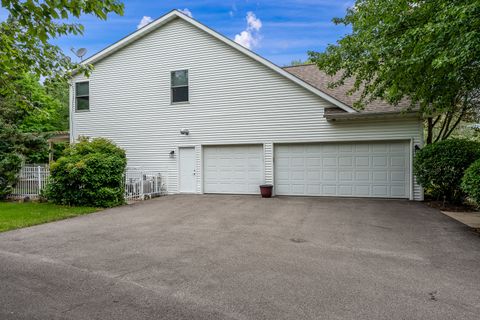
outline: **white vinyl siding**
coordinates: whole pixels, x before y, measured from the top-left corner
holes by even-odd
[[[203,169],[200,150],[212,145],[264,144],[265,182],[274,183],[271,144],[290,143],[389,139],[402,140],[412,140],[421,145],[421,129],[419,120],[406,119],[334,122],[327,122],[323,116],[325,107],[331,107],[330,103],[199,29],[182,20],[172,21],[96,64],[90,78],[90,113],[72,113],[71,138],[76,139],[80,136],[109,138],[126,150],[129,166],[140,166],[168,172],[168,192],[178,192],[178,157],[170,158],[169,153],[181,146],[196,146],[198,168]],[[170,71],[189,69],[189,103],[172,107],[170,93]],[[197,192],[203,192],[203,174],[199,173],[197,180]],[[179,134],[181,128],[187,128],[190,132],[189,136]],[[421,195],[421,188],[415,184],[417,200]],[[83,77],[77,76],[74,81],[81,81]]]

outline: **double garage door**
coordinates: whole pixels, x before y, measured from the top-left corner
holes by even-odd
[[[278,144],[274,145],[274,170],[275,194],[282,195],[332,196],[409,198],[409,142],[357,142],[352,143]],[[228,146],[204,147],[204,193],[259,193],[258,186],[265,182],[264,171],[263,148],[260,144],[255,146]]]

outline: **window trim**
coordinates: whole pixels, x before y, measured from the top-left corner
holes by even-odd
[[[178,69],[170,71],[170,105],[186,104],[190,104],[190,79],[189,75],[190,73],[189,69]],[[180,88],[182,87],[187,87],[188,89],[188,100],[186,101],[173,102],[173,88]],[[187,73],[187,85],[181,85],[173,86],[172,79],[172,73],[178,71],[186,71]]]
[[[88,80],[81,80],[83,81],[78,81],[73,84],[75,84],[74,89],[74,94],[75,108],[75,112],[89,112],[90,110],[90,81]],[[89,99],[89,105],[88,109],[84,109],[82,110],[78,109],[78,107],[77,98],[81,98],[84,97],[88,97]],[[77,84],[81,84],[79,83],[87,83],[88,85],[88,95],[77,95]]]

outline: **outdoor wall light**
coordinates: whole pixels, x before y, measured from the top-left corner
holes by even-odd
[[[189,135],[189,130],[185,128],[183,128],[180,130],[180,134],[185,135]]]
[[[169,152],[169,156],[170,158],[174,158],[175,152],[174,150],[173,150]]]

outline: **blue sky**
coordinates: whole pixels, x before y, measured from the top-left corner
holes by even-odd
[[[66,53],[70,53],[70,47],[78,48],[83,47],[87,48],[89,56],[102,49],[135,30],[143,17],[155,19],[174,9],[188,9],[194,18],[233,40],[236,38],[245,45],[250,45],[252,50],[279,65],[287,65],[293,60],[306,59],[308,50],[323,51],[328,44],[333,43],[350,31],[342,26],[336,26],[331,22],[332,18],[344,16],[346,9],[353,4],[353,0],[339,0],[251,1],[247,0],[237,1],[230,0],[222,1],[206,0],[200,1],[159,1],[123,1],[125,5],[125,11],[124,16],[110,15],[108,21],[102,21],[89,16],[84,17],[79,20],[85,27],[85,32],[83,36],[70,36],[54,40]],[[0,11],[0,19],[5,19],[5,11]],[[250,22],[247,26],[247,14]]]

